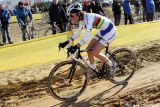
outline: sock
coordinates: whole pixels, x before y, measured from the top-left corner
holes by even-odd
[[[91,64],[92,68],[95,69],[96,69],[96,64]]]
[[[108,64],[109,66],[113,66],[113,62],[110,60],[109,59]]]

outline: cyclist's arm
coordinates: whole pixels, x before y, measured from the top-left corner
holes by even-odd
[[[93,26],[94,16],[89,16],[87,15],[85,20],[86,26],[86,32],[84,38],[83,36],[83,40],[82,38],[81,41],[77,44],[80,46],[81,46],[86,43],[89,39],[91,34],[91,31]]]
[[[90,32],[92,31],[88,30],[87,30],[83,39],[81,39],[81,41],[79,43],[80,47],[81,46],[86,43],[89,39],[90,37]]]
[[[83,27],[84,26],[82,22],[79,22],[79,27],[77,31],[69,40],[69,41],[73,41],[79,37],[82,31]]]

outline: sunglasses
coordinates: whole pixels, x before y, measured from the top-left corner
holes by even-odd
[[[78,14],[70,14],[70,16],[71,18],[75,16],[76,15]]]

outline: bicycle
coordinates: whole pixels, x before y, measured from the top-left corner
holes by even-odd
[[[59,27],[57,23],[55,21],[53,24],[54,27],[51,26],[47,27],[46,32],[45,30],[44,36],[47,36],[55,34],[53,32],[54,29],[56,34],[59,33],[61,33],[62,32]],[[66,27],[66,31],[71,31],[71,29],[77,29],[78,27],[78,25],[69,23],[67,23]]]
[[[56,34],[61,32],[60,28],[59,28],[57,23],[55,21],[53,24],[54,27],[51,26],[47,27],[46,32],[45,30],[44,36],[49,36],[54,34],[53,31],[54,30]]]
[[[82,57],[81,53],[86,52],[92,50],[92,49],[85,50],[81,50],[79,49],[74,55],[67,52],[68,56],[72,57],[71,58],[71,60],[68,60],[58,63],[51,71],[48,78],[48,88],[51,95],[55,98],[59,100],[65,101],[68,100],[73,100],[80,96],[85,90],[88,84],[89,77],[88,76],[88,72],[91,70],[96,73],[96,77],[100,79],[102,79],[106,78],[112,82],[112,83],[120,85],[124,84],[129,81],[129,80],[133,75],[136,70],[137,63],[137,59],[135,54],[130,50],[126,48],[121,48],[116,50],[112,52],[108,49],[110,47],[108,46],[105,51],[105,55],[109,56],[109,59],[116,65],[115,67],[115,71],[113,72],[110,71],[108,65],[104,63],[98,63],[96,64],[100,66],[97,66],[98,71],[93,70],[90,64],[88,64],[87,60],[86,60]]]
[[[40,37],[39,36],[38,28],[37,30],[33,25],[33,23],[27,23],[26,25],[26,29],[25,30],[27,39],[30,40],[36,38]]]

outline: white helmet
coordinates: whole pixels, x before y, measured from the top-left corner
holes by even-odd
[[[73,14],[76,13],[77,13],[82,10],[82,5],[80,3],[76,2],[77,3],[72,4],[67,7],[67,14],[68,16],[73,13]]]

